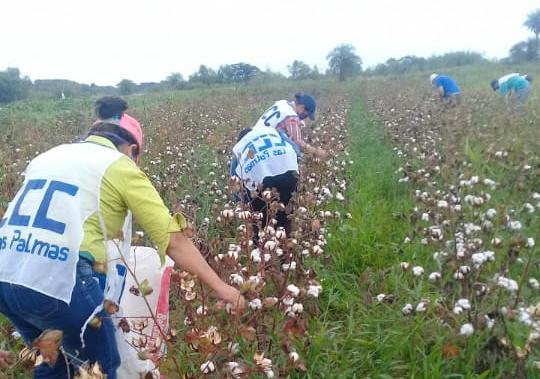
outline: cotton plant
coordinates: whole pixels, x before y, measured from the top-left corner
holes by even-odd
[[[272,190],[262,192],[259,196],[267,205],[268,213],[263,221],[263,213],[255,212],[247,202],[234,203],[230,199],[233,193],[243,194],[242,183],[232,178],[222,180],[218,174],[223,166],[220,162],[210,170],[215,173],[201,187],[210,186],[213,198],[212,213],[208,227],[196,231],[203,233],[198,240],[201,251],[207,256],[213,268],[229,283],[239,289],[245,298],[247,307],[243,314],[237,314],[232,306],[216,303],[206,289],[197,284],[189,289],[197,295],[191,295],[181,281],[175,283],[177,307],[181,307],[186,318],[178,328],[188,342],[187,349],[182,349],[183,354],[199,360],[198,366],[193,366],[193,374],[208,377],[248,377],[257,373],[269,378],[278,377],[282,372],[307,370],[302,356],[305,343],[309,337],[307,331],[308,320],[316,314],[320,297],[325,292],[324,285],[317,277],[315,262],[328,256],[326,223],[349,217],[341,209],[347,201],[345,193],[348,187],[347,169],[352,163],[345,159],[328,161],[324,164],[307,158],[301,162],[301,171],[306,174],[291,202],[293,230],[290,234],[276,225],[275,213],[285,208],[279,201],[279,196]],[[324,133],[315,137],[307,130],[305,138],[321,145],[335,146],[337,152],[344,152],[348,137],[346,133]],[[275,345],[284,348],[265,352],[270,336],[280,336]],[[345,130],[346,117],[341,116],[333,122]],[[179,204],[189,210],[193,205],[192,199],[183,197],[185,201]],[[220,237],[209,238],[212,226],[220,230]],[[348,109],[338,98],[337,109],[345,114]],[[254,349],[258,350],[251,361],[244,358]],[[324,112],[320,117],[322,123],[332,123],[325,118],[330,116]],[[209,333],[209,326],[216,327],[216,333]],[[213,338],[219,332],[220,339]],[[250,196],[258,195],[251,191]],[[167,159],[167,154],[160,159]]]
[[[449,329],[448,334],[456,338],[486,338],[483,330],[488,329],[522,359],[529,355],[533,345],[513,346],[503,327],[504,322],[519,322],[535,331],[533,318],[528,310],[540,287],[534,256],[538,236],[530,235],[530,225],[540,205],[540,194],[537,188],[524,188],[526,193],[510,190],[507,179],[478,168],[460,148],[464,141],[459,133],[463,119],[455,116],[467,110],[467,105],[448,112],[438,111],[433,104],[418,102],[418,96],[400,97],[390,95],[386,98],[377,98],[378,90],[373,87],[371,97],[379,100],[368,101],[369,107],[381,121],[387,138],[390,142],[399,167],[394,173],[396,181],[411,189],[411,197],[415,203],[408,215],[410,226],[399,241],[401,263],[396,259],[398,269],[389,272],[400,273],[400,285],[403,289],[395,305],[395,310],[407,318],[416,317],[422,320],[426,317],[435,317]],[[477,160],[488,161],[495,167],[514,168],[516,175],[528,181],[532,172],[538,173],[538,150],[520,161],[516,156],[523,157],[531,152],[512,151],[509,144],[495,145],[488,139],[489,147]],[[384,302],[388,288],[381,286],[373,304]],[[427,302],[422,297],[426,292],[435,298],[435,302]],[[531,340],[536,341],[536,334],[532,334]],[[489,138],[481,134],[478,138]],[[441,126],[441,118],[446,124]],[[503,202],[510,198],[510,203]]]

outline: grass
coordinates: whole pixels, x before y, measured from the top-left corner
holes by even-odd
[[[413,230],[407,217],[414,205],[409,185],[398,184],[394,172],[401,163],[395,158],[385,139],[383,127],[373,120],[360,99],[355,99],[350,116],[351,158],[355,162],[350,173],[353,179],[348,192],[348,209],[352,216],[350,220],[332,226],[328,249],[332,255],[332,264],[321,268],[325,292],[321,307],[321,315],[310,325],[313,336],[307,361],[309,378],[506,378],[513,376],[533,378],[539,375],[530,365],[518,372],[516,362],[508,356],[491,358],[486,349],[489,332],[482,330],[466,340],[441,323],[431,308],[427,313],[405,317],[400,312],[402,305],[412,300],[429,299],[433,305],[442,294],[425,282],[414,280],[399,269],[399,261],[414,262],[424,267],[433,267],[432,252],[419,244],[405,245],[402,240]],[[485,172],[501,184],[502,189],[494,193],[494,204],[521,204],[538,185],[538,177],[522,176],[520,166],[508,166],[483,159],[492,148],[486,135],[490,136],[493,131],[474,124],[473,130],[463,132],[470,136],[461,141],[463,153],[477,172]],[[527,140],[536,132],[518,119],[511,123],[516,139],[505,143],[519,152],[530,148],[535,143]],[[527,337],[527,328],[521,323],[511,322],[506,325],[509,337],[518,345],[523,345]],[[394,304],[379,303],[374,299],[380,293],[395,294]],[[534,235],[539,226],[537,216],[527,221],[527,230]],[[511,271],[512,277],[520,278],[523,267],[514,267]],[[533,303],[536,296],[525,288],[526,297]],[[494,126],[505,123],[494,117],[491,121]],[[533,268],[533,277],[538,275],[537,268]],[[501,137],[508,139],[508,131]]]
[[[403,241],[406,231],[406,225],[401,218],[400,211],[412,207],[407,187],[396,186],[393,173],[398,163],[384,142],[383,130],[370,118],[360,101],[356,98],[350,115],[351,153],[350,158],[355,162],[351,174],[353,179],[348,195],[352,220],[333,226],[329,249],[332,253],[333,264],[324,270],[322,275],[325,290],[323,312],[311,328],[314,334],[308,362],[310,378],[325,378],[329,377],[352,378],[368,377],[369,373],[380,373],[375,377],[383,378],[385,374],[398,375],[407,370],[408,362],[392,358],[401,355],[393,349],[410,350],[410,344],[408,340],[409,330],[388,330],[397,320],[385,314],[384,306],[370,312],[369,305],[376,294],[373,289],[380,288],[388,266],[399,261],[399,241]]]

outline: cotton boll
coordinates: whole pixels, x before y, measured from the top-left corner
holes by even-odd
[[[291,293],[291,295],[295,297],[299,295],[300,291],[300,289],[296,286],[293,284],[291,284],[287,286],[287,290]]]
[[[418,303],[415,310],[417,311],[415,312],[421,313],[425,312],[427,309],[427,301],[422,301]]]
[[[204,308],[201,304],[201,306],[199,306],[196,310],[197,315],[206,315],[208,311],[208,309],[205,305]]]
[[[461,298],[463,299],[459,299],[456,303],[457,306],[459,306],[465,310],[469,310],[471,307],[469,300],[467,299]]]
[[[264,250],[268,251],[272,251],[276,249],[278,245],[276,241],[272,240],[268,240],[264,245]]]
[[[437,203],[437,207],[443,209],[449,208],[448,207],[448,202],[444,200],[439,200]]]
[[[404,315],[408,315],[412,313],[413,309],[413,305],[408,303],[402,308],[402,312]]]
[[[298,361],[300,357],[298,353],[293,351],[294,352],[290,352],[288,356],[290,361],[293,362],[293,363]]]
[[[252,250],[250,254],[251,260],[255,263],[260,263],[261,261],[261,254],[259,249],[257,248],[253,250]]]
[[[491,208],[485,212],[485,216],[489,219],[492,219],[496,217],[497,211],[495,209]]]
[[[304,308],[302,304],[300,303],[294,303],[291,309],[293,313],[298,314],[303,313]]]
[[[528,281],[529,286],[534,289],[536,290],[540,289],[540,283],[537,279],[533,278],[530,278]]]
[[[262,302],[260,299],[256,298],[249,302],[249,307],[253,310],[258,310],[262,308]]]
[[[498,238],[494,238],[491,240],[491,244],[495,247],[498,247],[502,245],[502,239]]]
[[[207,374],[211,373],[215,371],[215,364],[211,361],[207,361],[200,366],[200,369],[203,374]]]
[[[522,226],[521,222],[516,220],[517,221],[509,221],[507,225],[509,229],[513,231],[517,231],[521,230]]]
[[[441,273],[437,272],[434,272],[429,275],[428,280],[433,283],[434,283],[440,280],[441,278]]]
[[[518,290],[518,285],[516,281],[502,276],[497,277],[497,284],[498,286],[506,289],[511,292],[514,292]]]
[[[460,335],[465,336],[469,336],[473,334],[474,332],[474,328],[472,324],[470,323],[465,323],[467,324],[463,324],[460,329]]]
[[[296,262],[294,261],[290,263],[286,263],[282,264],[282,267],[283,271],[288,272],[286,271],[291,271],[296,269]]]
[[[229,276],[230,280],[233,284],[240,285],[244,283],[244,280],[242,276],[238,274],[234,273]]]
[[[276,232],[275,236],[278,240],[282,240],[286,239],[286,231],[282,228],[278,228]]]
[[[317,298],[322,290],[322,286],[314,285],[310,285],[308,286],[307,295],[312,297]]]

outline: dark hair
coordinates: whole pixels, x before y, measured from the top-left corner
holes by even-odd
[[[94,135],[104,137],[108,139],[117,147],[121,145],[127,144],[131,145],[133,144],[137,145],[137,142],[131,134],[126,130],[117,125],[112,124],[108,123],[98,123],[92,127],[92,129],[88,133],[88,135]],[[137,154],[139,153],[137,149]]]
[[[528,74],[527,75],[526,73],[525,78],[529,83],[532,83],[533,79],[532,75]]]
[[[492,80],[490,84],[493,90],[496,91],[498,88],[499,90],[499,84],[497,79],[493,79],[495,80]]]
[[[137,142],[130,132],[111,122],[101,122],[97,121],[88,133],[88,135],[94,135],[104,137],[111,141],[116,147],[126,144],[133,144],[137,145]],[[122,115],[128,108],[127,102],[119,97],[106,96],[97,100],[95,104],[95,109],[96,115],[99,119],[104,120],[115,118],[120,119]]]
[[[239,141],[246,135],[253,130],[251,129],[253,128],[246,128],[242,130],[241,130],[238,136],[237,141],[237,142]]]
[[[110,96],[106,96],[97,100],[95,104],[95,108],[96,116],[101,119],[120,118],[124,112],[129,108],[126,101],[118,97]]]

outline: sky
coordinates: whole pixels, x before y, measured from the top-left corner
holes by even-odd
[[[66,79],[101,85],[114,85],[124,78],[139,82],[161,81],[172,72],[180,72],[186,78],[203,64],[216,69],[222,64],[242,62],[253,64],[264,70],[269,69],[286,73],[288,64],[297,59],[325,70],[327,53],[342,42],[355,46],[366,67],[406,55],[428,56],[452,51],[469,50],[484,53],[487,58],[503,58],[513,44],[531,35],[522,25],[528,13],[540,7],[540,0],[273,0],[54,0],[7,0],[2,3],[0,18],[0,70],[10,67],[17,67],[32,79]]]

